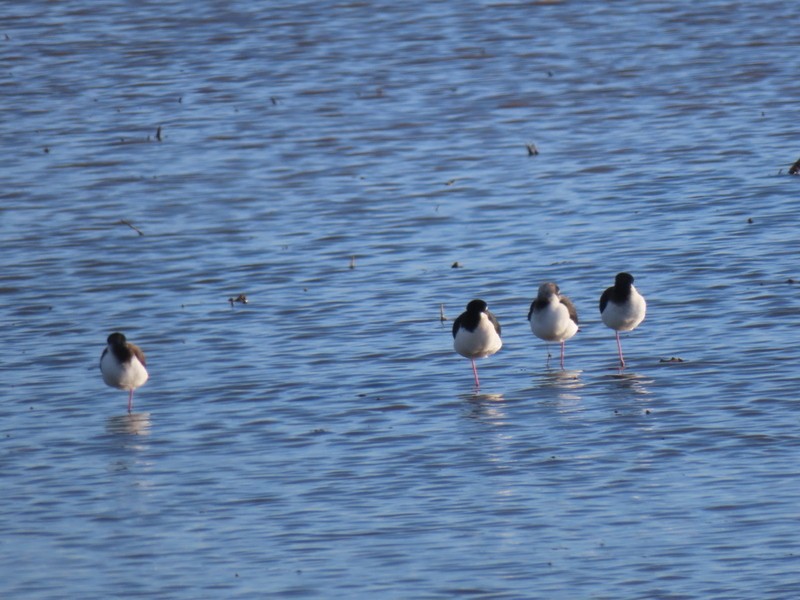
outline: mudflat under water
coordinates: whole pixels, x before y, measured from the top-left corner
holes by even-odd
[[[0,4],[0,253],[0,346],[0,596],[14,598],[794,598],[800,586],[800,421],[798,417],[800,180],[786,172],[799,155],[796,7],[786,2],[624,3],[396,3],[102,2]],[[583,329],[567,345],[567,370],[562,373],[524,319],[539,283],[555,280],[577,305]],[[475,297],[485,298],[503,326],[504,349],[479,364],[483,387],[475,391],[468,362],[452,352],[451,321]],[[596,300],[621,270],[630,271],[649,303],[646,322],[622,340],[629,368],[617,370],[614,336],[600,321]],[[150,381],[135,394],[134,415],[126,415],[126,394],[103,385],[97,364],[108,333],[120,330],[147,352]],[[244,292],[248,305],[227,301]]]

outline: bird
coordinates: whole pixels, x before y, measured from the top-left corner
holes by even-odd
[[[123,333],[115,332],[108,335],[106,348],[102,352],[100,360],[100,367],[103,379],[106,384],[112,387],[129,391],[128,406],[128,414],[132,411],[134,390],[141,386],[147,381],[149,376],[146,366],[146,359],[144,354],[138,346],[128,341]]]
[[[564,368],[565,342],[576,334],[579,329],[577,312],[572,302],[566,297],[561,295],[559,286],[552,282],[546,282],[539,285],[537,297],[532,302],[527,316],[533,334],[546,342],[559,342],[561,347],[560,363],[562,371]]]
[[[480,384],[475,359],[491,356],[502,348],[501,327],[497,319],[488,309],[487,303],[480,299],[474,299],[467,304],[466,311],[460,314],[453,323],[452,332],[454,340],[454,348],[457,353],[470,359],[477,388]]]
[[[603,323],[610,328],[615,330],[621,368],[625,368],[619,333],[621,331],[630,331],[634,329],[644,320],[646,312],[646,301],[633,284],[634,278],[630,273],[622,272],[616,275],[614,285],[606,289],[600,297],[599,306]]]

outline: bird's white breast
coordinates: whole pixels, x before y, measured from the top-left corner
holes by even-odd
[[[639,294],[635,287],[631,285],[631,292],[628,301],[623,304],[619,304],[609,301],[604,310],[601,316],[604,323],[609,327],[618,331],[629,331],[634,329],[644,320],[646,313],[646,303],[644,297]]]
[[[457,353],[468,358],[481,358],[489,356],[497,352],[502,346],[502,342],[493,325],[486,314],[482,312],[480,320],[474,331],[469,331],[462,326],[459,329],[454,340],[454,348]]]
[[[550,302],[543,308],[534,312],[531,316],[530,325],[533,334],[546,341],[559,342],[569,339],[577,333],[578,327],[576,323],[570,318],[568,308],[558,300],[555,302]]]
[[[108,385],[119,389],[128,390],[136,389],[145,383],[148,379],[149,375],[144,365],[140,362],[136,356],[132,356],[130,361],[126,363],[120,363],[109,348],[103,355],[101,359],[101,371],[104,382]]]

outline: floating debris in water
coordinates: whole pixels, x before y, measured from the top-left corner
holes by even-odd
[[[440,321],[443,322],[448,320],[444,313],[444,304],[440,304]]]
[[[749,224],[753,224],[754,222],[752,218],[748,218],[747,223]]]
[[[234,298],[232,297],[228,299],[228,300],[231,305],[231,307],[233,307],[235,303],[248,304],[248,300],[245,294],[239,294],[238,296]]]
[[[791,175],[796,175],[800,174],[800,157],[790,168],[788,172]]]
[[[353,254],[350,258],[349,268],[351,269],[355,269],[356,263],[356,256],[354,255]]]
[[[683,358],[677,357],[672,357],[665,359],[666,358],[661,358],[659,362],[662,363],[681,363],[685,362]]]
[[[127,226],[135,231],[141,236],[145,235],[144,234],[141,230],[128,221],[124,219],[120,219],[119,224],[123,224]]]
[[[161,126],[158,126],[157,129],[156,134],[155,138],[156,136],[157,141],[161,142],[162,140],[161,132],[162,130]]]
[[[796,280],[792,278],[788,278],[786,281],[787,284],[794,284],[798,282]]]
[[[529,156],[535,156],[539,154],[539,152],[535,144],[531,143],[527,143],[526,146],[528,153]]]
[[[461,268],[462,268],[462,265],[457,261],[450,266],[454,269]]]

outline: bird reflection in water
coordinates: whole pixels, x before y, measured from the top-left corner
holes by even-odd
[[[502,425],[506,423],[505,402],[503,394],[479,393],[472,393],[461,396],[470,407],[469,417],[495,425]]]
[[[620,371],[620,372],[612,374],[607,376],[607,380],[611,380],[617,384],[619,388],[641,395],[648,395],[652,392],[646,387],[654,382],[654,380],[638,373]]]
[[[132,413],[110,417],[106,423],[106,432],[111,435],[137,435],[144,436],[149,435],[151,426],[150,413]]]
[[[541,375],[538,386],[552,388],[557,390],[557,400],[560,405],[564,406],[579,403],[581,399],[580,391],[585,385],[581,378],[582,370],[548,370]]]
[[[584,385],[580,378],[583,370],[554,370],[545,371],[540,378],[543,385],[550,385],[556,387],[567,389],[578,389],[583,387]]]

